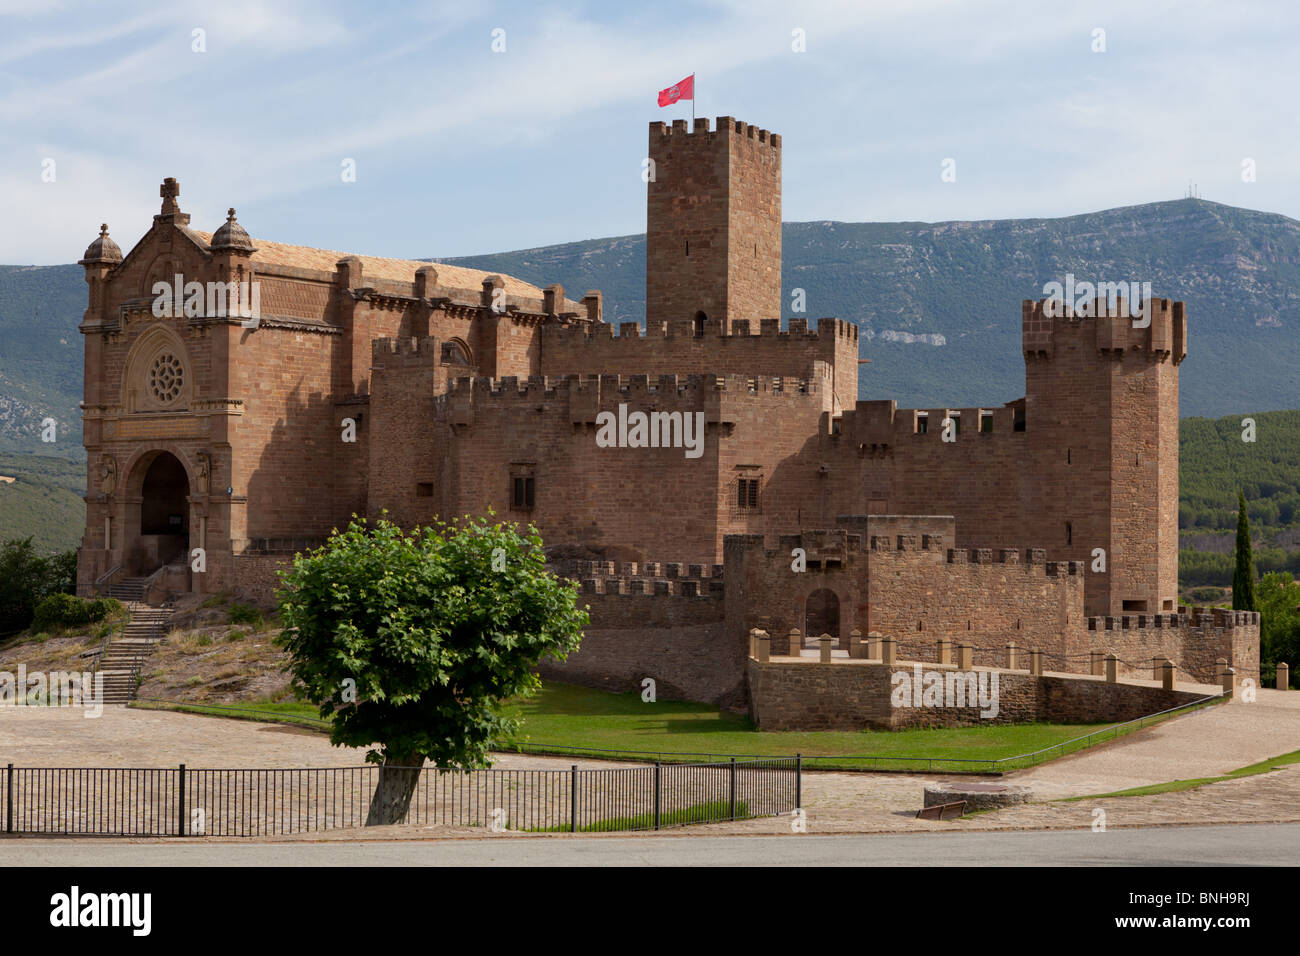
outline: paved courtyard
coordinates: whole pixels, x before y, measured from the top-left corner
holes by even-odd
[[[1005,777],[1006,781],[1032,787],[1035,803],[945,822],[915,820],[925,784],[948,778],[931,774],[805,773],[803,788],[809,833],[1091,828],[1100,818],[1108,829],[1132,826],[1300,821],[1300,765],[1187,791],[1149,796],[1057,802],[1058,798],[1108,792],[1173,780],[1214,776],[1300,748],[1300,693],[1262,690],[1254,704],[1237,701],[1170,720],[1109,744]],[[190,768],[359,766],[363,752],[331,747],[324,735],[285,726],[156,711],[108,708],[95,720],[75,710],[0,707],[0,762],[30,767],[172,767],[184,762]],[[705,833],[790,834],[790,819],[781,817],[665,831],[680,836]],[[600,761],[499,754],[496,766],[503,768],[603,768],[621,765]],[[485,837],[483,828],[402,827],[365,830],[365,838],[411,839],[412,835]],[[358,831],[305,834],[294,839],[356,839]]]

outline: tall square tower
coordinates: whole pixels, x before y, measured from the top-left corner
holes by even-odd
[[[650,179],[648,183],[646,311],[648,328],[661,328],[664,322],[694,321],[699,332],[707,320],[721,320],[723,331],[729,333],[734,319],[780,318],[781,310],[781,137],[730,117],[719,117],[713,131],[707,118],[696,119],[693,132],[684,120],[650,123],[649,135]]]

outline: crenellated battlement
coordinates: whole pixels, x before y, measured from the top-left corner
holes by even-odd
[[[615,335],[615,324],[602,322],[583,327],[556,326],[547,330],[554,339],[569,339],[593,345],[612,342],[629,346],[639,342],[679,339],[706,340],[723,348],[732,343],[783,342],[806,340],[835,339],[858,342],[860,328],[854,323],[834,317],[823,317],[816,320],[816,327],[810,327],[808,319],[790,318],[786,330],[780,329],[781,319],[733,320],[731,333],[725,331],[721,319],[707,319],[699,331],[690,319],[668,321],[644,329],[639,322],[619,322]]]
[[[391,359],[409,359],[417,363],[423,362],[436,363],[439,359],[440,342],[435,336],[422,337],[378,338],[371,341],[372,359],[376,362],[391,363]]]
[[[1054,299],[1022,300],[1022,348],[1026,359],[1053,356],[1058,341],[1086,345],[1104,354],[1119,356],[1130,350],[1141,350],[1151,354],[1159,361],[1169,359],[1177,366],[1186,356],[1186,326],[1185,303],[1162,298],[1151,299],[1144,305],[1142,314],[1136,318],[1130,315],[1128,302],[1124,298],[1099,295],[1079,311],[1072,303]]]
[[[649,122],[650,136],[683,138],[693,142],[705,141],[712,143],[722,140],[742,141],[758,146],[766,146],[778,151],[781,147],[780,135],[728,116],[721,116],[716,119],[716,129],[712,128],[710,119],[706,117],[695,118],[693,129],[685,119],[674,120],[670,125],[662,121]]]
[[[723,564],[697,564],[669,562],[576,561],[574,571],[581,578],[628,578],[639,577],[677,579],[722,579],[724,571]]]
[[[826,375],[813,380],[776,376],[721,375],[709,373],[685,375],[618,374],[549,376],[530,376],[524,379],[514,376],[505,376],[498,379],[487,377],[462,377],[450,380],[448,395],[450,399],[527,398],[543,395],[557,397],[569,394],[621,396],[623,400],[634,400],[639,396],[684,396],[723,393],[740,396],[765,394],[818,396],[826,383]]]
[[[1220,608],[1192,607],[1185,612],[1087,617],[1087,629],[1093,631],[1183,628],[1205,628],[1228,629],[1258,627],[1260,623],[1260,613]]]
[[[845,441],[862,446],[893,446],[905,441],[942,441],[946,419],[954,420],[954,437],[957,442],[1009,439],[1022,440],[1024,430],[1024,409],[1021,400],[996,407],[985,406],[964,408],[944,407],[921,409],[899,409],[895,400],[858,401],[855,407],[844,412],[841,423],[841,433]]]
[[[541,371],[552,375],[620,373],[638,368],[653,376],[709,374],[785,383],[815,380],[824,383],[827,395],[833,394],[840,407],[851,407],[857,398],[858,326],[836,318],[822,318],[813,331],[804,319],[790,319],[788,330],[781,331],[779,319],[765,319],[755,323],[736,319],[731,332],[724,331],[720,319],[705,320],[700,335],[691,320],[668,320],[644,332],[636,323],[622,323],[616,336],[612,324],[596,324],[587,329],[547,326],[542,328]],[[776,391],[790,387],[784,383]]]
[[[583,593],[590,594],[697,597],[721,596],[724,589],[723,564],[694,564],[667,562],[574,561],[567,575],[580,581]]]

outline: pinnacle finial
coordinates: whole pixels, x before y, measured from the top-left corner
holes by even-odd
[[[230,207],[228,210],[228,222],[235,222],[235,217],[236,211],[234,207]]]
[[[166,177],[160,187],[159,193],[163,201],[161,211],[162,215],[180,215],[180,208],[177,199],[180,192],[179,184],[174,177]]]
[[[101,225],[101,231],[100,233],[101,237],[106,237],[108,234],[108,228],[106,222]]]

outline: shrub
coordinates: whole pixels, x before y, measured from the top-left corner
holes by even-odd
[[[256,608],[250,605],[233,603],[229,607],[229,615],[231,624],[248,625],[259,627],[264,623],[262,613]]]
[[[44,630],[60,627],[78,627],[103,620],[121,609],[122,605],[114,599],[100,599],[88,600],[64,593],[56,593],[46,597],[37,605],[32,623],[33,630]]]

